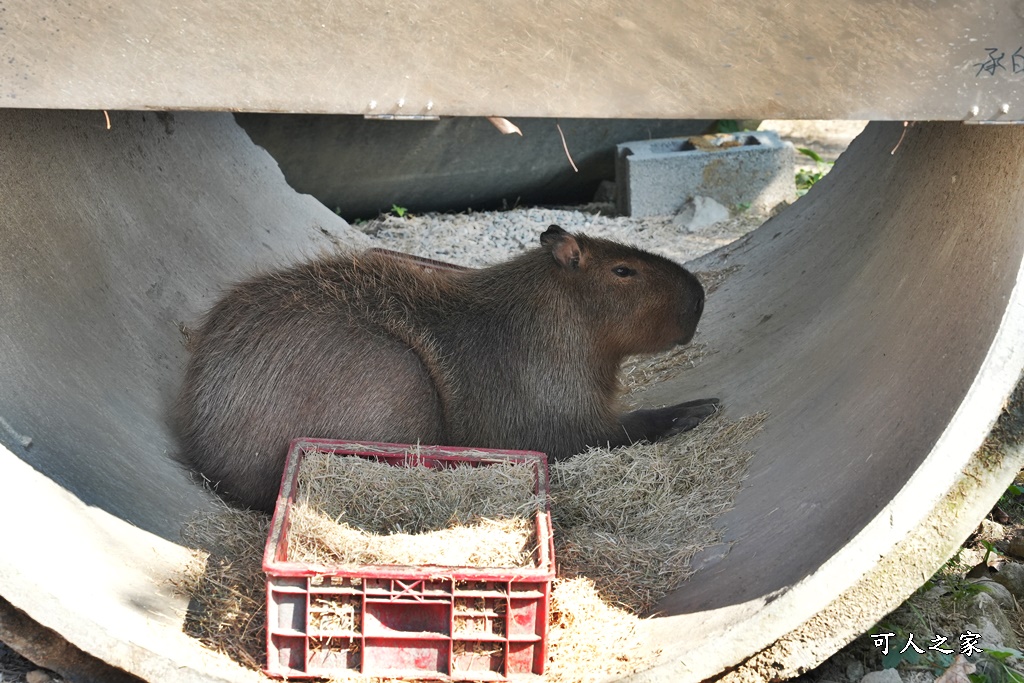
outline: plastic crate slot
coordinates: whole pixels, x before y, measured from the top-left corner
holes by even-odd
[[[268,622],[274,630],[279,631],[287,630],[305,634],[306,626],[306,593],[282,593],[275,590],[271,593],[269,616]]]
[[[449,640],[379,639],[366,638],[363,656],[362,673],[369,675],[386,675],[417,677],[426,672],[447,674]]]
[[[494,594],[497,595],[505,595],[509,590],[506,582],[477,581],[471,580],[459,580],[455,582],[455,592],[461,595],[466,594],[485,596]]]
[[[526,674],[543,671],[543,649],[539,642],[509,642],[507,649],[507,671],[505,675]]]
[[[343,634],[357,634],[361,631],[362,623],[362,597],[345,594],[312,594],[310,598],[309,615],[310,632],[328,633],[336,635]]]
[[[446,581],[415,579],[410,580],[396,579],[371,579],[366,581],[365,593],[377,599],[385,598],[395,600],[418,601],[425,601],[438,598],[447,599],[451,593],[450,582]]]
[[[306,653],[306,639],[302,636],[288,636],[274,633],[271,638],[277,658],[268,662],[270,672],[287,674],[293,671],[301,671],[305,669]]]
[[[516,636],[523,635],[540,636],[546,631],[545,615],[543,614],[546,610],[541,609],[540,601],[536,599],[523,600],[519,599],[511,599],[510,603],[509,620],[509,636]]]
[[[307,581],[306,577],[298,576],[300,577],[277,576],[273,581],[274,589],[283,592],[289,592],[300,591],[305,592],[307,589]]]
[[[506,634],[505,620],[503,616],[462,614],[455,616],[453,627],[453,634],[460,637],[472,636],[476,637],[489,636],[503,638]]]
[[[316,575],[309,578],[309,585],[316,588],[348,590],[361,592],[362,588],[363,582],[361,577],[334,576],[326,575]]]
[[[505,623],[507,612],[506,598],[487,598],[480,595],[475,597],[457,597],[454,602],[453,625],[453,632],[458,635],[469,634],[476,634],[498,636],[504,636],[507,630]]]
[[[492,672],[500,675],[504,673],[505,651],[505,644],[501,642],[475,641],[465,641],[459,640],[452,643],[452,674],[467,672]]]
[[[361,648],[358,639],[343,637],[309,638],[309,652],[307,673],[314,674],[321,672],[327,673],[340,670],[347,671],[356,671],[360,668],[361,656]]]
[[[365,635],[424,634],[433,634],[443,636],[450,636],[449,604],[418,604],[414,605],[385,603],[367,603],[365,610],[364,629]]]

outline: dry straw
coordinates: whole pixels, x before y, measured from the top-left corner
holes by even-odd
[[[639,616],[655,608],[657,601],[688,578],[690,559],[701,549],[721,540],[713,520],[730,506],[751,455],[744,445],[761,429],[764,413],[729,421],[717,415],[694,430],[657,444],[641,444],[612,450],[594,449],[551,466],[551,504],[560,577],[552,587],[547,680],[551,683],[590,682],[647,668],[659,653],[643,650],[645,621]],[[186,631],[208,646],[255,670],[262,668],[265,651],[264,634],[265,584],[260,562],[269,522],[265,516],[220,505],[185,528],[185,542],[196,549],[197,562],[177,585],[192,598],[195,609],[186,616]],[[451,486],[438,496],[438,481],[423,482],[435,473],[370,463],[389,476],[411,480],[400,486],[384,486],[361,475],[344,477],[349,494],[327,498],[305,537],[319,538],[316,526],[344,518],[353,534],[380,539],[401,535],[408,539],[428,529],[475,525],[493,533],[486,520],[524,518],[535,505],[532,474],[520,480],[515,466],[490,472],[505,478],[496,488],[494,480],[479,487],[472,482],[496,465],[472,473],[461,467],[444,472]],[[336,558],[347,558],[349,539],[312,550]],[[310,468],[308,491],[334,485]],[[372,548],[374,562],[385,562],[394,549]],[[422,555],[391,555],[391,562],[404,563]],[[342,610],[325,618],[345,620],[353,617]],[[460,564],[447,556],[438,556],[439,563]],[[399,498],[379,498],[382,490]],[[491,517],[479,515],[480,505],[485,507]],[[520,550],[532,551],[532,538]]]
[[[265,630],[266,596],[266,578],[262,569],[262,556],[269,528],[269,518],[261,513],[239,510],[218,501],[212,508],[189,521],[182,530],[183,543],[193,548],[193,562],[174,585],[193,601],[185,619],[184,630],[208,648],[226,655],[246,667],[261,671],[266,659]]]
[[[298,494],[292,511],[288,560],[339,565],[378,564],[490,567],[524,567],[533,565],[535,543],[533,515],[543,503],[535,492],[535,470],[532,465],[499,460],[484,467],[461,466],[448,468],[400,467],[358,457],[339,456],[312,450],[305,453],[299,473]]]
[[[645,358],[632,358],[623,365],[623,383],[626,403],[633,403],[636,394],[650,386],[673,378],[688,369],[694,367],[709,353],[708,346],[702,343],[694,343],[676,348]]]
[[[731,422],[715,417],[681,436],[656,444],[638,444],[613,450],[593,449],[551,467],[552,509],[557,557],[562,575],[583,575],[592,579],[603,597],[638,614],[650,612],[656,601],[673,590],[690,575],[689,562],[696,552],[719,541],[720,534],[713,524],[715,518],[729,507],[752,454],[742,446],[760,430],[767,415],[761,413]]]

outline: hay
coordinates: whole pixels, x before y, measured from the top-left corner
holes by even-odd
[[[546,503],[535,492],[534,465],[504,460],[499,460],[482,467],[462,466],[434,469],[423,467],[398,467],[359,457],[339,457],[313,450],[305,454],[300,469],[296,504],[307,504],[333,519],[344,519],[347,523],[370,533],[420,533],[461,524],[470,524],[484,518],[531,516]]]
[[[604,680],[611,676],[624,675],[644,669],[656,659],[661,652],[646,650],[641,636],[643,622],[634,615],[605,601],[590,578],[583,577],[558,579],[553,583],[549,616],[548,653],[548,667],[544,676],[549,683],[592,683]]]
[[[717,415],[696,429],[655,445],[641,444],[613,450],[595,449],[551,466],[552,512],[560,577],[552,586],[547,680],[553,683],[591,682],[648,668],[659,654],[644,650],[644,620],[639,617],[690,576],[689,561],[701,549],[721,540],[713,520],[730,505],[751,455],[743,446],[762,426],[766,416],[761,413],[730,422]],[[251,668],[261,669],[265,655],[264,631],[265,585],[259,562],[269,523],[265,516],[220,505],[212,512],[186,527],[185,542],[201,549],[200,561],[178,585],[192,596],[195,609],[186,619],[186,631],[208,646]],[[439,519],[464,521],[462,512],[468,493],[453,490],[437,497],[450,502],[432,510],[422,510],[419,499],[358,504],[335,498],[324,518],[331,522],[343,513],[347,519],[368,512],[357,531],[427,528]],[[316,605],[317,617],[339,627],[347,627],[355,617],[354,609],[341,602]],[[390,495],[383,486],[365,484],[360,477],[348,477],[347,486],[375,488],[373,495]],[[488,629],[487,622],[467,617],[457,628],[472,631]],[[392,477],[410,472],[384,465]],[[490,653],[470,653],[487,659]]]
[[[504,601],[479,597],[477,598],[455,598],[453,608],[453,633],[461,635],[466,634],[486,634],[498,636],[505,636],[505,628],[503,616],[506,612]]]
[[[269,519],[261,513],[239,510],[218,500],[213,509],[192,519],[182,529],[182,541],[193,549],[193,561],[173,585],[193,600],[184,622],[184,631],[210,649],[223,654],[251,669],[262,670],[266,655],[265,635],[266,579],[262,569],[263,550],[269,531]]]
[[[311,599],[309,608],[310,612],[309,621],[311,628],[321,631],[359,631],[361,627],[361,598],[357,596],[349,596],[342,595],[331,598],[327,598],[320,596]]]
[[[752,454],[741,447],[763,427],[765,412],[730,422],[715,416],[692,431],[657,444],[639,444],[612,450],[596,448],[551,466],[552,513],[558,561],[563,575],[583,575],[593,579],[599,591],[607,599],[638,614],[647,613],[658,599],[672,591],[690,575],[689,562],[696,552],[721,540],[712,522],[730,506]]]
[[[378,564],[489,567],[525,567],[533,565],[536,544],[533,516],[546,502],[535,493],[535,467],[530,464],[501,461],[482,467],[462,466],[439,469],[420,467],[399,467],[358,457],[340,457],[312,450],[305,453],[299,470],[298,493],[292,511],[288,558],[292,561],[345,565]]]
[[[656,384],[673,378],[688,369],[695,367],[709,352],[709,345],[702,343],[692,343],[685,346],[679,346],[664,352],[645,357],[637,356],[628,358],[623,364],[621,371],[625,402],[633,404],[635,395],[652,384]]]
[[[495,520],[483,519],[476,523],[423,533],[380,535],[357,529],[343,522],[336,522],[310,506],[304,505],[293,509],[293,524],[288,555],[290,561],[337,565],[385,564],[402,565],[429,565],[475,567],[528,567],[533,565],[536,543],[532,519],[516,518]]]

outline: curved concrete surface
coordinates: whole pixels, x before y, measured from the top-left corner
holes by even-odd
[[[1024,318],[1018,282],[1024,248],[1024,130],[921,123],[904,132],[900,124],[871,124],[812,193],[747,238],[698,264],[699,268],[738,267],[709,301],[701,339],[712,351],[697,368],[649,391],[651,401],[720,394],[732,416],[764,409],[772,415],[754,444],[756,455],[735,509],[721,519],[728,543],[703,555],[695,577],[663,602],[664,615],[650,621],[650,642],[664,651],[661,661],[637,680],[696,681],[724,673],[738,681],[788,676],[821,660],[912,592],[981,519],[1023,461],[1015,447],[978,449],[1024,365],[1016,346]],[[116,114],[110,132],[96,113],[2,111],[0,132],[0,314],[0,432],[0,513],[7,522],[0,574],[2,597],[82,650],[150,681],[246,681],[257,676],[203,650],[180,632],[185,605],[165,584],[188,557],[174,541],[184,515],[209,502],[174,465],[163,413],[183,370],[180,323],[193,321],[226,283],[255,265],[284,261],[332,242],[354,244],[360,239],[330,212],[288,189],[270,157],[249,142],[227,114]]]

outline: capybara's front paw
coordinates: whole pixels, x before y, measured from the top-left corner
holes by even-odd
[[[693,429],[706,419],[720,410],[720,400],[716,397],[691,401],[675,405],[668,408],[673,414],[671,427],[665,432],[664,436],[672,436]]]

